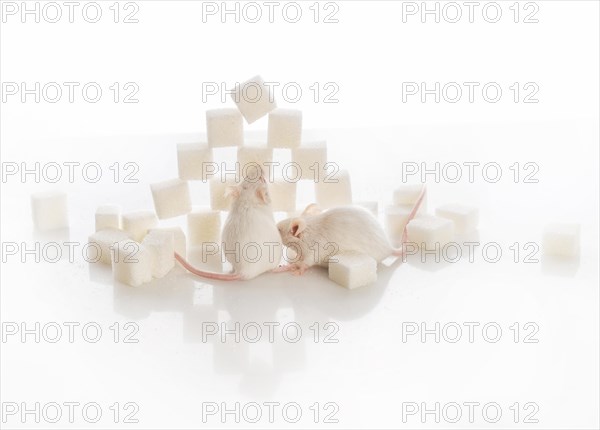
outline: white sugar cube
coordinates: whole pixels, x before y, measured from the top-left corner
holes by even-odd
[[[477,229],[479,214],[477,208],[460,204],[449,204],[438,207],[436,210],[436,216],[449,219],[454,222],[455,230],[455,234],[465,234],[473,231]]]
[[[238,148],[237,155],[237,159],[238,167],[241,177],[244,177],[253,174],[248,170],[257,164],[262,167],[265,177],[268,177],[270,171],[268,163],[272,162],[273,158],[273,149],[268,147],[265,145],[258,145],[246,145]]]
[[[416,184],[412,185],[403,185],[395,189],[393,193],[393,205],[409,205],[414,206],[416,203],[421,193],[425,186],[422,184]],[[427,209],[427,195],[425,195],[419,208],[419,212],[425,213]]]
[[[249,125],[250,124],[261,118],[271,111],[276,108],[276,103],[274,99],[274,95],[270,92],[270,88],[266,86],[261,76],[255,76],[247,81],[237,85],[231,95],[239,110]]]
[[[122,217],[122,228],[130,234],[134,241],[141,242],[149,230],[157,226],[158,220],[155,214],[150,211],[137,211],[124,214]]]
[[[86,258],[91,262],[99,262],[110,265],[111,263],[111,247],[116,246],[117,243],[126,240],[131,239],[131,235],[124,231],[112,228],[106,228],[97,231],[93,234],[89,236],[88,241],[89,245],[86,252]]]
[[[301,171],[301,179],[319,180],[322,176],[324,172],[324,167],[327,162],[327,146],[325,141],[317,141],[313,142],[303,142],[300,147],[292,149],[291,159],[293,163],[297,163]]]
[[[119,229],[121,228],[121,210],[120,206],[116,205],[104,205],[98,207],[95,213],[95,230],[97,231],[108,228]]]
[[[157,231],[171,232],[174,236],[174,247],[175,251],[180,255],[185,258],[187,253],[187,246],[186,237],[181,227],[176,226],[174,227],[161,227],[150,229],[149,232],[150,233]]]
[[[228,187],[232,187],[237,185],[233,179],[228,178],[225,182],[219,177],[215,177],[209,181],[210,201],[210,205],[213,210],[219,210],[228,211],[230,208],[232,200],[232,196],[227,196],[227,191]]]
[[[183,180],[199,180],[206,181],[216,171],[216,167],[213,162],[213,151],[207,143],[181,143],[177,145],[177,154],[179,178]]]
[[[288,181],[287,180],[279,178],[268,184],[271,200],[272,210],[277,211],[292,212],[296,210],[296,189],[297,183]]]
[[[368,210],[376,217],[378,217],[378,202],[374,201],[363,201],[359,202],[355,202],[354,204],[358,206],[362,207]]]
[[[329,263],[329,279],[349,289],[353,289],[374,283],[377,279],[377,264],[376,260],[366,254],[350,253],[336,254],[333,259],[338,261]]]
[[[321,177],[319,181],[315,183],[315,193],[317,204],[323,209],[352,204],[352,196],[350,176],[347,170],[341,170],[327,178]]]
[[[401,240],[411,212],[413,207],[409,205],[400,205],[398,206],[387,206],[384,210],[384,221],[385,229],[390,239],[398,245]]]
[[[302,131],[302,112],[298,110],[278,108],[269,113],[268,124],[268,136],[267,143],[269,147],[276,148],[295,148],[300,147]]]
[[[174,255],[175,249],[174,233],[167,231],[162,231],[154,230],[149,232],[143,240],[142,244],[152,255],[152,276],[156,278],[162,278],[174,267],[175,261]]]
[[[151,251],[144,246],[132,240],[125,240],[118,243],[112,250],[112,270],[114,279],[125,284],[135,287],[152,280],[152,268],[154,260]]]
[[[35,228],[40,231],[46,231],[69,227],[68,220],[67,195],[62,192],[39,192],[31,195],[31,201],[32,215]]]
[[[440,248],[450,242],[454,239],[454,222],[448,219],[427,215],[415,218],[408,223],[407,227],[408,237],[408,241],[414,243],[418,246],[430,250],[436,249],[438,243]]]
[[[191,200],[188,182],[180,179],[174,179],[150,185],[152,193],[156,213],[159,219],[166,219],[186,214],[191,211]]]
[[[187,216],[188,226],[188,235],[191,246],[200,246],[204,243],[212,243],[219,244],[221,235],[221,219],[219,211],[206,208],[194,208],[192,212]]]
[[[238,110],[233,108],[224,108],[220,109],[207,110],[206,114],[207,140],[209,148],[222,147],[241,146],[243,143],[243,121],[242,116]]]
[[[565,257],[575,257],[579,255],[580,251],[580,226],[577,224],[550,224],[544,230],[542,244],[543,253],[546,255],[551,255]]]

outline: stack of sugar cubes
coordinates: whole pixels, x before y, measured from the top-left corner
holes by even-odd
[[[178,177],[150,185],[155,211],[138,211],[122,215],[119,206],[100,206],[96,213],[96,232],[89,237],[89,243],[98,248],[98,262],[112,265],[115,279],[126,284],[137,286],[163,276],[174,266],[174,251],[185,257],[187,246],[199,247],[208,243],[219,244],[221,232],[221,212],[229,210],[231,202],[226,189],[243,176],[249,166],[259,164],[269,176],[269,187],[273,211],[296,213],[296,186],[298,180],[313,180],[316,201],[323,209],[352,203],[350,176],[344,169],[336,176],[337,182],[314,181],[314,169],[324,170],[327,162],[327,147],[325,141],[302,142],[302,114],[299,110],[278,108],[269,88],[259,75],[237,86],[231,95],[237,108],[223,108],[206,111],[206,140],[202,142],[177,144]],[[216,163],[219,148],[237,147],[236,178],[226,177],[211,170]],[[294,178],[285,178],[272,173],[273,149],[284,149],[290,151],[291,159],[299,174]],[[268,114],[267,143],[247,145],[244,140],[244,120],[250,125]],[[207,206],[192,206],[188,181],[201,181],[208,184],[210,200]],[[159,221],[187,215],[187,236],[180,227],[158,227]]]
[[[427,214],[427,195],[424,184],[407,184],[396,188],[393,192],[393,204],[385,208],[385,225],[387,233],[394,244],[400,246],[402,239],[422,249],[431,250],[439,250],[459,236],[467,235],[477,229],[479,217],[478,208],[454,203],[443,205],[435,209],[435,215]],[[422,192],[426,192],[424,198],[413,219],[409,223],[409,216]],[[406,236],[403,235],[406,228]]]

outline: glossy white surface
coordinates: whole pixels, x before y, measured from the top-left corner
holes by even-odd
[[[376,285],[349,291],[329,281],[324,269],[314,268],[301,278],[286,274],[269,274],[247,282],[207,282],[187,274],[178,266],[165,278],[135,289],[111,281],[110,267],[85,263],[79,245],[72,264],[66,257],[54,263],[33,261],[33,256],[3,256],[1,298],[2,321],[47,326],[47,337],[54,337],[53,323],[78,322],[73,343],[68,342],[66,327],[58,343],[10,335],[2,345],[2,402],[99,402],[103,411],[101,427],[150,428],[189,428],[250,426],[242,417],[238,425],[234,416],[209,416],[203,424],[202,403],[224,401],[229,409],[237,402],[297,402],[304,412],[298,424],[288,424],[276,408],[274,427],[327,427],[444,428],[454,426],[444,420],[437,424],[431,414],[423,424],[417,414],[402,421],[402,403],[423,401],[432,409],[435,402],[498,402],[503,412],[498,424],[486,423],[477,407],[473,424],[468,424],[466,407],[458,427],[519,427],[536,403],[538,424],[526,424],[526,428],[591,427],[598,424],[598,161],[597,128],[581,122],[525,125],[429,127],[311,131],[315,138],[328,138],[331,159],[350,170],[355,200],[378,200],[380,208],[391,202],[393,189],[401,182],[400,162],[497,162],[503,169],[502,180],[490,184],[478,174],[472,184],[464,179],[456,183],[429,181],[429,213],[442,204],[457,201],[480,208],[480,229],[469,240],[498,243],[504,253],[497,263],[484,262],[479,246],[471,263],[465,254],[458,262],[421,263],[417,256],[381,267]],[[94,229],[94,211],[99,204],[117,203],[126,211],[153,208],[149,184],[177,174],[176,144],[197,136],[166,135],[95,138],[14,144],[2,149],[5,160],[40,160],[98,162],[105,173],[98,183],[61,181],[56,187],[69,193],[70,232],[41,238],[32,233],[29,194],[55,187],[9,180],[2,185],[2,241],[32,244],[38,240],[83,242]],[[525,248],[527,242],[540,243],[544,225],[557,221],[581,223],[581,258],[571,263],[534,254],[539,263],[522,262],[534,248]],[[246,324],[246,337],[254,337],[256,324],[263,329],[261,341],[254,343],[228,335],[225,343],[216,336],[201,339],[206,329],[222,322]],[[108,167],[115,162],[136,161],[138,184],[115,183]],[[110,404],[136,402],[138,424],[114,423]],[[536,162],[538,183],[514,183],[511,164]],[[430,329],[440,322],[440,343],[430,334],[423,344],[416,335],[403,340],[406,330],[424,322]],[[102,327],[102,338],[95,344],[82,339],[80,327],[90,321]],[[208,184],[196,183],[191,185],[193,205],[209,204]],[[295,322],[303,329],[299,342],[283,341],[282,324]],[[496,344],[483,339],[481,327],[491,322],[503,331]],[[336,403],[338,424],[324,423],[327,401]],[[10,427],[45,427],[48,423],[35,424],[31,415],[25,425],[9,416]],[[96,427],[76,413],[73,428]],[[463,328],[462,337],[456,344],[446,340],[454,336],[455,323]],[[119,322],[121,339],[115,344],[110,326]],[[518,425],[509,407],[519,401],[521,412]],[[315,424],[310,406],[320,402],[319,424]],[[270,343],[266,323],[280,323]],[[465,323],[478,323],[472,344]],[[268,427],[268,409],[263,405],[263,419],[254,426]],[[133,336],[137,343],[124,343],[123,335],[139,329]],[[520,242],[519,263],[509,247]],[[185,225],[185,216],[160,225]],[[225,149],[219,155],[233,160],[236,152]],[[537,327],[536,343],[523,342]],[[515,323],[520,327],[519,343],[513,340]],[[313,338],[315,323],[321,327],[318,342]],[[328,334],[338,343],[323,342]],[[70,427],[63,420],[56,428]]]

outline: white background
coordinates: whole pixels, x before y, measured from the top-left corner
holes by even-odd
[[[296,104],[275,93],[279,105],[303,109],[305,136],[328,139],[329,158],[351,172],[354,199],[390,204],[392,190],[402,182],[402,163],[496,162],[504,172],[497,184],[487,181],[479,170],[472,184],[464,177],[456,183],[428,175],[429,209],[454,200],[480,207],[479,242],[499,242],[505,253],[498,263],[487,263],[477,252],[473,264],[464,258],[456,263],[409,263],[380,268],[378,284],[350,292],[329,281],[326,272],[315,268],[302,278],[269,274],[247,283],[205,283],[176,268],[167,278],[136,289],[113,283],[109,268],[90,265],[78,254],[73,262],[37,263],[11,256],[2,267],[1,306],[3,323],[96,322],[103,328],[103,339],[94,345],[76,336],[74,343],[23,342],[15,335],[1,344],[2,403],[99,402],[104,412],[100,422],[92,425],[76,414],[74,424],[63,419],[53,427],[187,428],[250,427],[247,421],[215,415],[203,422],[202,403],[299,402],[303,418],[293,425],[276,413],[274,427],[497,428],[598,428],[598,143],[599,9],[597,1],[538,1],[537,23],[523,23],[526,4],[521,1],[519,23],[514,23],[513,2],[499,2],[503,15],[497,23],[488,23],[477,8],[471,24],[462,1],[463,20],[455,24],[401,15],[408,2],[338,2],[337,23],[313,23],[312,2],[302,2],[303,18],[296,24],[287,23],[277,8],[273,24],[264,19],[256,25],[210,15],[203,23],[202,2],[137,1],[137,23],[113,23],[112,2],[100,2],[104,16],[95,24],[86,22],[77,8],[73,24],[64,19],[55,24],[5,15],[0,25],[0,81],[17,83],[96,82],[104,89],[100,102],[87,103],[78,91],[72,104],[64,97],[56,103],[1,93],[1,162],[99,162],[104,174],[98,183],[62,180],[55,184],[15,176],[2,179],[2,241],[32,244],[43,239],[33,233],[28,199],[31,192],[58,189],[69,192],[70,225],[69,240],[84,243],[92,230],[95,206],[115,201],[126,211],[153,208],[148,184],[177,176],[175,143],[199,139],[205,130],[204,111],[233,103],[214,95],[203,102],[202,83],[222,81],[227,88],[259,73],[268,81],[299,84],[304,94]],[[513,262],[512,243],[540,242],[544,225],[554,222],[581,223],[582,253],[577,261],[555,261],[537,254],[538,263]],[[202,343],[202,322],[297,322],[305,330],[300,342],[220,342],[216,336]],[[490,104],[476,91],[474,102],[421,101],[417,95],[402,101],[402,82],[461,82],[496,83],[504,90],[499,102]],[[504,332],[499,343],[486,342],[478,331],[472,344],[464,336],[457,344],[414,336],[402,342],[404,323],[498,323]],[[433,408],[435,403],[498,402],[503,414],[497,424],[487,422],[478,408],[471,424],[466,407],[458,424],[430,415],[402,417],[402,405],[411,402]],[[138,344],[114,343],[109,325],[136,322]],[[109,165],[137,162],[137,184],[114,183]],[[138,424],[114,422],[110,404],[136,402]],[[138,103],[113,103],[112,83],[136,83]],[[535,322],[539,343],[514,342],[509,325]],[[514,103],[511,84],[536,83],[538,103]],[[17,415],[4,417],[3,428],[52,427],[46,420]],[[310,325],[336,323],[338,343],[314,342]],[[536,163],[538,183],[514,182],[512,164]],[[207,184],[192,184],[194,205],[207,205]],[[324,83],[338,85],[337,103],[323,103]],[[323,404],[337,403],[336,424],[324,422]],[[264,139],[265,118],[246,128],[252,138]],[[537,404],[536,423],[524,423],[528,401]],[[317,104],[309,87],[318,82],[323,92]],[[322,407],[317,424],[309,407],[317,401]],[[516,423],[510,405],[520,403],[521,413]],[[185,217],[164,223],[185,225]],[[266,417],[254,426],[269,427]],[[225,149],[219,156],[230,158],[233,152]]]

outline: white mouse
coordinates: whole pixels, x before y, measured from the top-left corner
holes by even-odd
[[[296,269],[289,266],[279,267],[283,250],[281,238],[274,219],[268,188],[263,172],[259,170],[258,174],[253,177],[245,177],[240,184],[229,189],[228,194],[234,199],[222,232],[221,242],[226,259],[233,265],[233,274],[222,274],[199,270],[193,267],[180,255],[175,254],[175,258],[190,272],[202,277],[220,280],[247,280],[269,271],[280,272]]]
[[[327,266],[330,259],[339,253],[350,252],[356,252],[366,254],[379,262],[392,255],[400,256],[403,252],[403,248],[393,248],[386,234],[376,218],[364,208],[353,206],[345,206],[333,208],[323,212],[314,204],[307,207],[300,217],[291,218],[281,221],[277,225],[283,244],[296,254],[294,262],[290,265],[295,274],[302,274],[308,268],[314,265]],[[425,193],[424,188],[408,218],[408,222],[413,219],[423,200]],[[406,227],[402,239],[403,244],[406,240]]]

